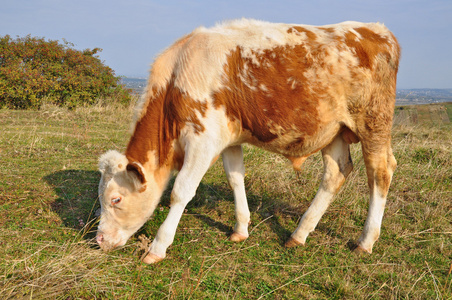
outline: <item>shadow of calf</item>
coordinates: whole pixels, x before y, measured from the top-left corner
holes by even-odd
[[[201,183],[193,200],[187,206],[189,212],[196,213],[195,217],[211,227],[213,227],[229,236],[233,231],[233,225],[236,222],[234,212],[235,209],[233,193],[226,182],[223,184],[207,184]],[[252,215],[258,215],[258,219],[267,223],[272,231],[276,234],[281,245],[290,237],[291,231],[280,222],[280,218],[291,218],[297,220],[302,213],[301,209],[290,205],[279,199],[278,195],[267,194],[261,195],[257,195],[247,190],[247,199],[249,208]],[[203,211],[216,210],[218,215],[229,215],[230,217],[226,224],[222,221],[217,219],[213,216],[208,215],[208,213],[200,213],[196,211],[196,207],[204,207]],[[256,223],[250,225],[248,230],[251,230],[260,222],[255,220]],[[219,203],[229,202],[226,206]],[[220,211],[225,209],[229,211]]]
[[[63,170],[48,175],[43,178],[57,193],[58,197],[51,205],[52,210],[58,214],[66,227],[73,228],[79,230],[83,228],[86,224],[94,221],[96,209],[100,207],[98,200],[98,185],[100,178],[100,173],[96,171],[76,170]],[[88,233],[86,238],[92,238],[95,234]]]
[[[98,199],[98,185],[101,174],[97,171],[75,170],[65,170],[53,173],[42,178],[53,187],[58,196],[57,200],[51,204],[52,210],[58,214],[66,227],[73,228],[79,230],[89,223],[94,224],[85,236],[87,240],[95,237],[95,231],[97,227],[95,212],[100,206]],[[255,195],[247,191],[247,195],[250,211],[258,214],[259,218],[268,222],[271,229],[278,237],[280,243],[284,244],[291,232],[280,223],[278,218],[269,216],[277,215],[297,219],[301,213],[300,208],[296,208],[279,201],[277,195]],[[209,209],[219,209],[218,204],[223,201],[229,202],[227,210],[234,211],[234,201],[232,191],[226,183],[222,184],[209,184],[201,183],[194,198],[187,207],[189,211],[196,211],[197,206]],[[196,218],[208,225],[228,235],[232,233],[233,229],[229,224],[235,224],[234,215],[228,225],[205,213],[197,212]],[[160,206],[170,206],[170,196],[174,181],[174,176],[170,181],[168,187],[162,195]],[[162,221],[157,218],[152,218],[148,222],[156,223],[150,227],[158,228]],[[146,228],[142,228],[134,235],[145,234],[153,235],[157,232],[147,232]],[[207,198],[216,200],[206,202]],[[251,229],[257,224],[251,224]]]

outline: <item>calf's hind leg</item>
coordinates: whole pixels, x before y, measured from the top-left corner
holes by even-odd
[[[380,235],[380,230],[387,196],[393,173],[397,165],[388,140],[387,144],[379,147],[375,146],[374,142],[370,142],[362,141],[364,158],[368,179],[368,183],[370,191],[370,197],[368,214],[363,231],[358,241],[358,246],[355,252],[363,252],[372,253],[372,249],[373,245]]]
[[[223,163],[228,181],[234,193],[235,209],[236,223],[233,234],[230,236],[230,240],[234,242],[239,242],[244,240],[249,236],[248,231],[248,227],[250,220],[250,213],[247,202],[244,181],[245,170],[243,160],[243,155],[241,145],[230,147],[224,150],[222,154]]]
[[[344,140],[342,136],[338,135],[331,143],[322,150],[324,166],[324,172],[322,181],[318,191],[313,201],[308,209],[303,216],[298,227],[293,233],[285,245],[287,247],[292,247],[297,245],[304,244],[309,233],[313,231],[317,225],[319,221],[331,202],[334,196],[338,191],[353,168],[353,166],[350,155],[349,146]]]

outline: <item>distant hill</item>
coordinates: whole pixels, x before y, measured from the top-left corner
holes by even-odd
[[[398,89],[397,91],[396,106],[405,105],[426,104],[439,103],[452,102],[452,89]],[[146,86],[147,79],[141,78],[122,78],[122,82],[127,88],[131,89],[135,93],[139,94],[143,93]]]
[[[399,105],[425,104],[437,103],[452,102],[452,89],[398,89],[397,92],[396,104]]]

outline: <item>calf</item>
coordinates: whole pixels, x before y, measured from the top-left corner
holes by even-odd
[[[225,170],[235,198],[236,220],[232,241],[242,241],[247,238],[250,215],[246,199],[244,183],[244,169],[241,144],[248,143],[282,155],[292,161],[294,168],[299,169],[305,158],[321,149],[324,163],[324,175],[319,189],[311,205],[302,218],[298,227],[285,244],[289,247],[305,243],[308,234],[313,231],[321,217],[353,168],[349,148],[350,143],[361,142],[370,190],[370,202],[368,216],[356,250],[370,253],[379,235],[388,190],[396,164],[390,143],[400,49],[396,39],[390,31],[381,24],[350,22],[318,27],[305,25],[277,24],[245,19],[221,24],[209,29],[199,28],[180,39],[157,58],[151,69],[146,91],[136,109],[134,131],[124,155],[111,150],[100,158],[101,178],[99,188],[101,215],[96,241],[106,250],[122,245],[151,217],[174,169],[179,171],[171,195],[171,209],[155,237],[143,262],[153,263],[163,259],[174,238],[177,225],[188,202],[192,199],[203,176],[218,156],[222,155]]]

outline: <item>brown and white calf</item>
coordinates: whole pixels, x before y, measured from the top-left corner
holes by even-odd
[[[225,170],[235,198],[236,224],[230,240],[241,241],[247,238],[250,215],[246,199],[244,183],[244,169],[241,144],[248,143],[283,155],[291,161],[297,170],[308,156],[321,149],[324,163],[323,179],[315,198],[286,245],[292,246],[304,243],[309,233],[314,230],[319,220],[353,168],[349,150],[349,143],[361,142],[370,190],[370,202],[368,216],[358,243],[358,250],[370,253],[379,235],[388,190],[396,164],[390,143],[400,48],[394,35],[382,24],[349,22],[325,26],[278,24],[243,19],[222,24],[209,29],[199,28],[180,39],[160,55],[153,64],[145,93],[137,107],[133,134],[124,155],[111,150],[100,158],[101,179],[99,189],[102,210],[97,236],[98,244],[106,250],[122,245],[148,220],[156,207],[173,170],[179,170],[171,195],[171,206],[168,216],[159,229],[144,261],[149,264],[163,259],[174,238],[177,225],[188,202],[192,199],[203,176],[218,156],[222,155]]]

